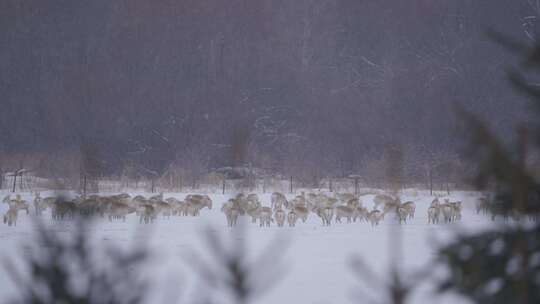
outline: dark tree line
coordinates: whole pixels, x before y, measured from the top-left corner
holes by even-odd
[[[188,167],[195,163],[206,170],[219,167],[241,165],[233,158],[240,143],[248,163],[284,174],[338,176],[364,172],[389,146],[402,145],[408,177],[425,178],[424,163],[438,155],[451,155],[458,140],[454,131],[456,124],[448,102],[458,100],[473,102],[472,109],[502,128],[512,121],[500,112],[522,113],[505,106],[504,101],[510,94],[499,71],[515,59],[486,41],[482,34],[486,27],[503,27],[509,32],[526,36],[535,24],[526,17],[532,13],[527,1],[397,1],[315,0],[293,1],[204,0],[110,1],[101,0],[78,3],[66,0],[46,1],[22,1],[5,0],[0,3],[0,151],[7,155],[36,155],[47,160],[62,155],[76,154],[90,142],[99,153],[100,175],[119,174],[129,162],[142,175],[162,174],[169,166]],[[51,161],[42,161],[36,170],[52,175],[47,165]]]

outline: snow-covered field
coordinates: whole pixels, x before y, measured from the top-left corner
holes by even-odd
[[[349,266],[352,256],[360,256],[379,276],[385,276],[389,264],[391,235],[399,225],[402,238],[402,270],[406,273],[427,265],[432,262],[437,245],[449,241],[457,231],[476,231],[492,225],[490,219],[474,213],[474,203],[479,194],[470,192],[455,192],[448,197],[453,200],[460,200],[464,203],[463,217],[460,223],[429,225],[427,219],[427,209],[432,199],[428,192],[418,191],[404,191],[401,201],[414,200],[417,206],[415,219],[401,226],[392,219],[385,219],[378,227],[372,227],[367,223],[334,223],[329,227],[322,226],[320,219],[312,213],[306,223],[298,222],[296,227],[277,227],[261,228],[256,224],[246,222],[246,238],[251,258],[258,256],[268,243],[276,239],[286,240],[287,246],[282,252],[281,263],[286,266],[282,278],[270,291],[253,302],[258,303],[369,303],[371,299],[384,300],[381,289],[360,281]],[[230,233],[238,232],[238,227],[231,229],[227,227],[225,217],[220,210],[221,205],[233,194],[225,195],[211,194],[214,209],[204,209],[199,217],[173,217],[167,219],[160,216],[152,225],[139,224],[138,218],[131,214],[125,222],[101,220],[92,228],[99,243],[127,246],[139,243],[146,237],[152,254],[148,267],[151,279],[155,286],[150,294],[149,303],[171,303],[173,297],[180,296],[184,303],[191,303],[203,300],[211,292],[201,293],[201,281],[185,256],[194,252],[204,257],[208,256],[207,247],[202,239],[202,232],[207,228],[221,237],[231,239]],[[20,211],[16,227],[0,225],[0,255],[2,259],[14,262],[20,261],[22,246],[32,241],[31,217]],[[425,282],[412,294],[411,303],[468,303],[456,295],[434,295],[432,282]],[[18,294],[3,267],[0,271],[0,303]],[[44,216],[48,225],[60,233],[66,233],[72,228],[73,222],[53,222],[47,212]],[[373,195],[360,196],[364,206],[371,208]],[[263,205],[270,205],[270,194],[259,193]],[[164,193],[165,197],[173,196],[182,200],[187,193]],[[8,208],[7,204],[0,204],[2,215]],[[32,201],[30,193],[23,193],[23,198]],[[0,192],[0,199],[5,196],[8,192]]]

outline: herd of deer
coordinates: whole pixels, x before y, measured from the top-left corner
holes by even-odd
[[[289,200],[282,193],[274,192],[271,196],[270,206],[263,206],[257,194],[244,195],[240,193],[223,204],[221,210],[225,215],[229,227],[235,226],[239,217],[245,215],[250,217],[253,223],[259,222],[260,227],[269,226],[274,222],[281,228],[287,223],[291,227],[295,226],[299,218],[304,223],[311,214],[318,216],[324,226],[329,226],[332,222],[341,223],[343,218],[348,222],[365,221],[375,226],[389,214],[394,214],[400,223],[405,223],[415,215],[416,205],[412,200],[402,203],[399,197],[383,194],[376,195],[373,200],[374,204],[372,211],[365,208],[359,198],[349,193],[337,193],[331,196],[324,193],[302,193]],[[212,201],[208,195],[193,194],[187,195],[182,201],[172,197],[164,199],[162,194],[149,197],[139,196],[132,197],[125,193],[107,196],[92,195],[86,198],[79,197],[70,200],[53,197],[41,198],[40,193],[35,193],[33,204],[35,215],[40,216],[45,210],[50,209],[53,220],[69,219],[77,215],[106,217],[109,221],[120,220],[125,221],[127,215],[134,213],[139,217],[139,222],[147,224],[153,222],[159,214],[165,217],[176,216],[198,216],[203,208],[212,209]],[[462,202],[451,202],[446,199],[441,204],[437,197],[428,208],[428,223],[438,223],[442,220],[446,223],[461,219]],[[16,224],[18,211],[23,210],[30,214],[30,204],[17,194],[13,199],[9,194],[2,201],[10,206],[3,218],[4,222],[10,226]]]
[[[428,223],[439,223],[442,215],[442,220],[446,223],[456,221],[461,219],[462,204],[461,201],[451,202],[447,199],[444,200],[444,204],[439,202],[438,198],[435,198],[431,203],[430,207],[428,209]]]
[[[359,221],[369,222],[372,226],[376,226],[387,214],[392,213],[396,215],[400,223],[404,223],[409,219],[414,218],[416,206],[411,200],[401,204],[400,198],[395,198],[389,195],[376,195],[374,199],[375,206],[371,211],[363,206],[361,200],[351,193],[340,193],[330,196],[323,193],[311,193],[299,195],[288,201],[283,193],[275,192],[271,195],[271,206],[262,206],[256,194],[239,194],[227,201],[223,206],[221,210],[227,218],[227,222],[230,227],[236,225],[238,217],[242,215],[250,216],[254,224],[258,219],[260,227],[269,226],[274,220],[279,227],[285,226],[285,220],[291,227],[295,226],[298,218],[305,222],[310,214],[314,214],[320,218],[324,226],[330,226],[333,219],[340,224],[344,217],[348,223]]]
[[[208,195],[193,194],[187,195],[183,201],[177,199],[172,197],[163,199],[163,194],[157,195],[147,198],[139,195],[132,198],[130,195],[125,193],[116,195],[104,196],[92,195],[86,198],[78,197],[72,200],[62,199],[55,197],[51,197],[41,198],[40,194],[36,193],[33,203],[35,214],[39,217],[46,209],[50,209],[53,220],[59,220],[67,218],[72,218],[76,215],[91,216],[98,215],[102,217],[107,217],[109,221],[117,220],[121,220],[125,221],[127,215],[134,213],[138,216],[141,223],[149,223],[154,221],[160,213],[167,218],[172,215],[197,216],[204,207],[212,209],[212,202]],[[3,218],[4,222],[10,226],[16,224],[18,210],[25,210],[28,215],[30,212],[30,207],[28,202],[24,200],[17,194],[14,199],[9,195],[4,198],[3,202],[9,204],[9,208]]]

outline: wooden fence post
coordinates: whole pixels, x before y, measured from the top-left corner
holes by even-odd
[[[226,185],[226,181],[225,176],[222,180],[222,194],[225,194]]]
[[[430,169],[429,173],[429,177],[430,189],[430,194],[432,197],[433,193],[433,183],[432,172]]]
[[[14,179],[13,181],[13,185],[12,192],[14,193],[16,189],[16,183],[18,172],[14,172],[13,175]]]
[[[293,191],[293,178],[291,175],[290,180],[290,192],[292,195]]]

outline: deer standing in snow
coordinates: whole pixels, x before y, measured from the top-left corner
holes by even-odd
[[[350,223],[355,215],[353,207],[345,206],[337,206],[335,209],[335,221],[341,223],[341,218],[343,217],[347,218],[347,223]]]
[[[325,207],[327,208],[318,208],[316,212],[319,217],[321,218],[323,225],[324,226],[330,226],[331,224],[332,219],[334,215],[334,208],[330,207]]]
[[[284,207],[287,202],[285,195],[282,195],[284,194],[278,192],[274,192],[271,196],[271,208],[275,211]]]
[[[296,223],[298,217],[297,216],[293,209],[288,213],[287,218],[287,219],[289,226],[290,227],[294,227]]]
[[[286,215],[284,211],[281,209],[279,209],[275,211],[274,216],[276,222],[278,226],[279,227],[283,227],[286,219]]]
[[[439,206],[430,206],[428,209],[428,224],[430,223],[435,224],[439,222],[440,210]]]
[[[414,217],[415,213],[416,205],[413,201],[407,201],[400,206],[405,209],[409,219],[415,218]]]
[[[17,212],[18,210],[13,208],[9,208],[9,210],[4,214],[3,219],[4,224],[8,224],[8,226],[12,226],[12,225],[16,226],[17,218]]]
[[[369,222],[370,222],[372,226],[377,226],[379,223],[382,217],[383,216],[379,210],[372,210],[372,211],[368,213],[367,218]]]
[[[273,221],[271,208],[267,207],[262,207],[259,215],[260,227],[265,227],[263,226],[269,227],[271,222]]]

